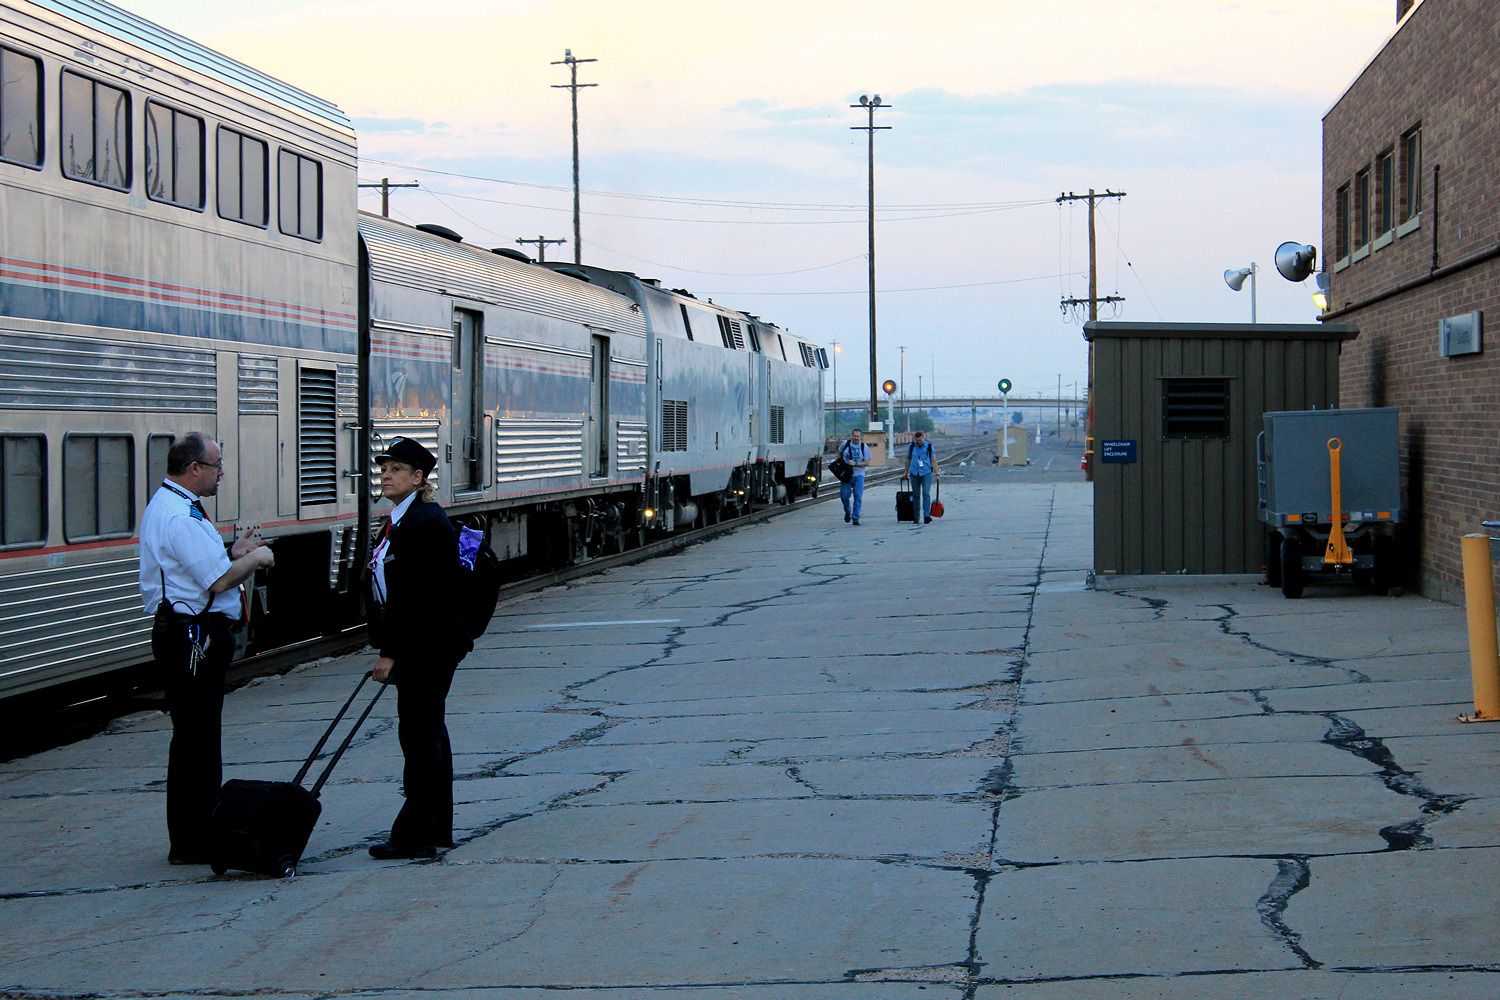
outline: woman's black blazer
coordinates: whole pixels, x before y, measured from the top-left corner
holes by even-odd
[[[371,641],[381,654],[395,661],[395,682],[411,669],[407,664],[419,664],[427,660],[459,660],[474,647],[460,618],[458,594],[460,566],[456,532],[440,504],[416,499],[390,532],[385,565],[387,600],[383,609],[371,599]]]

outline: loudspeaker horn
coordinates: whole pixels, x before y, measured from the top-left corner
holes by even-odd
[[[1278,272],[1289,281],[1301,282],[1311,275],[1315,267],[1317,252],[1315,247],[1288,241],[1276,248],[1274,260]]]
[[[1237,292],[1241,290],[1245,281],[1252,273],[1252,268],[1248,267],[1239,269],[1229,269],[1224,272],[1224,280],[1229,287]]]

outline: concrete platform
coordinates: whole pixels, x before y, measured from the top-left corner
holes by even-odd
[[[862,527],[844,525],[837,504],[814,506],[654,562],[618,570],[506,604],[456,680],[448,714],[456,755],[459,846],[435,862],[377,863],[364,850],[383,836],[401,801],[393,703],[382,705],[324,792],[325,810],[297,878],[274,880],[166,865],[163,813],[167,720],[156,713],[129,718],[87,741],[0,766],[0,992],[8,996],[207,997],[251,995],[613,1000],[907,1000],[918,997],[1055,1000],[1463,999],[1500,997],[1500,912],[1493,880],[1500,860],[1500,727],[1457,723],[1470,698],[1463,610],[1414,597],[1378,598],[1344,588],[1312,587],[1300,602],[1245,581],[1089,591],[1091,488],[992,468],[944,476],[945,518],[921,528],[894,522],[892,485],[870,489]],[[227,777],[288,777],[372,655],[324,661],[231,693],[225,708]]]

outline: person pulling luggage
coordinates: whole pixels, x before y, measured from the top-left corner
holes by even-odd
[[[926,439],[923,431],[915,431],[908,447],[908,472],[911,482],[914,522],[919,527],[932,521],[931,512],[931,498],[932,486],[939,475],[935,460],[935,453],[931,441]]]
[[[398,437],[375,459],[379,465],[382,496],[394,505],[372,552],[367,581],[372,604],[370,636],[379,656],[371,674],[376,681],[394,684],[397,690],[398,736],[404,757],[403,784],[405,799],[386,840],[369,847],[370,856],[382,860],[436,857],[439,848],[453,847],[452,750],[445,719],[445,703],[457,665],[474,646],[459,615],[458,576],[460,567],[456,532],[441,506],[431,499],[436,489],[430,478],[437,458],[413,438]]]

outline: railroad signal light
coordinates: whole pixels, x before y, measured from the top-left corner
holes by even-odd
[[[998,388],[1001,393],[1007,395],[1011,391],[1012,385],[1011,380],[1002,378],[998,383]]]
[[[888,395],[894,394],[897,388],[897,383],[893,380],[888,379],[882,383],[882,390]]]

